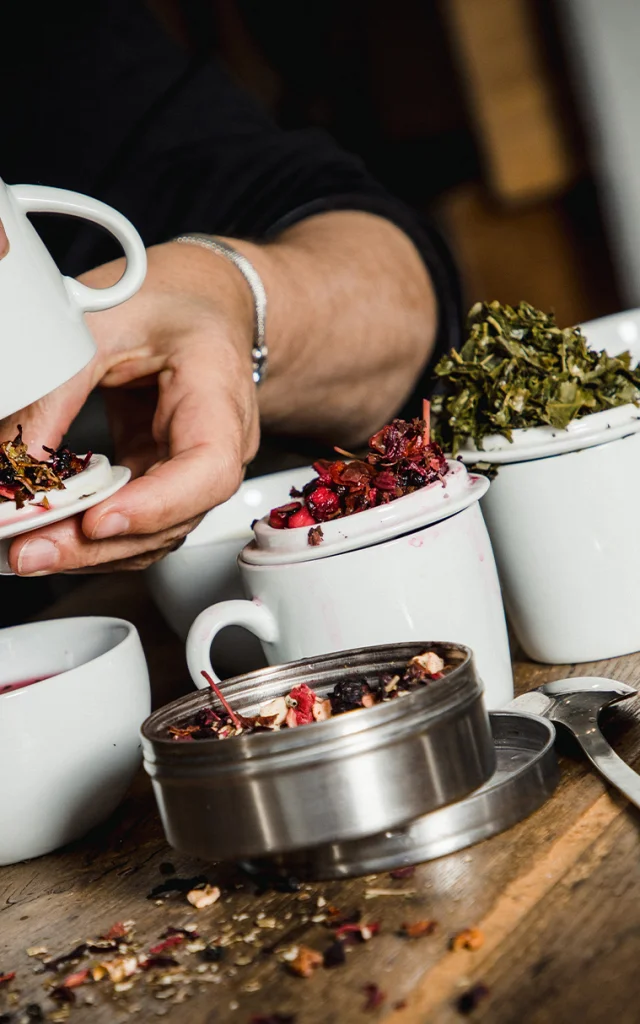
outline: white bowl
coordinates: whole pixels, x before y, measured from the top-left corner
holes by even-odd
[[[150,692],[148,670],[136,628],[124,620],[102,617],[90,617],[44,621],[0,630],[0,685],[47,677],[40,682],[0,695],[0,776],[3,785],[0,806],[0,866],[43,855],[80,837],[112,813],[125,793],[141,761],[139,727],[150,711]]]
[[[292,486],[301,487],[316,475],[311,465],[246,480],[231,499],[209,512],[180,548],[146,570],[147,581],[151,595],[168,624],[182,639],[186,639],[190,626],[200,612],[211,604],[244,596],[237,560],[238,555],[253,536],[251,524],[268,513],[272,508],[290,501],[289,492]],[[263,667],[266,663],[259,642],[247,631],[231,627],[217,639],[213,649],[213,657],[221,675],[233,675]]]

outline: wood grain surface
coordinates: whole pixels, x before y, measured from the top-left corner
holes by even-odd
[[[110,821],[73,846],[41,859],[0,869],[0,972],[16,972],[15,980],[0,985],[0,1021],[57,1020],[103,1023],[166,1019],[177,1024],[245,1024],[276,1013],[299,1024],[367,1023],[418,1024],[473,1020],[502,1024],[635,1022],[640,1018],[635,1004],[640,988],[636,939],[640,933],[640,849],[637,812],[613,795],[566,741],[561,743],[561,782],[553,798],[530,818],[503,834],[467,850],[418,867],[411,878],[385,876],[304,886],[290,893],[260,888],[244,874],[186,859],[166,846],[148,781],[142,771],[125,801]],[[169,927],[195,925],[202,940],[226,946],[220,963],[204,962],[202,950],[178,947],[174,956],[186,969],[152,983],[152,973],[137,975],[118,992],[108,979],[76,988],[74,1004],[56,1003],[48,992],[67,975],[102,958],[96,954],[55,974],[26,950],[41,946],[57,957],[89,938],[105,934],[115,922],[132,920],[140,948],[147,951]],[[94,613],[122,615],[138,624],[148,656],[157,706],[189,689],[182,648],[160,619],[136,575],[93,580],[51,609],[51,616]],[[379,922],[380,934],[350,947],[344,964],[328,969],[320,966],[308,980],[293,975],[282,958],[283,951],[302,944],[323,953],[334,939],[325,917],[330,905],[347,915],[358,910],[365,922]],[[518,691],[570,674],[608,675],[632,683],[640,682],[640,656],[634,655],[578,669],[515,663]],[[634,700],[616,709],[604,729],[626,761],[640,764],[639,707]],[[180,892],[149,900],[149,892],[175,874],[181,878],[204,876],[223,891],[218,903],[198,912]],[[470,926],[481,929],[485,942],[476,952],[449,950],[451,937]],[[399,935],[403,924],[427,919],[438,921],[433,934],[414,940]],[[459,998],[479,984],[485,994],[471,1014],[460,1013]],[[375,1009],[366,1009],[368,985],[376,985],[386,998]],[[39,1003],[43,1017],[25,1016],[26,1006]]]

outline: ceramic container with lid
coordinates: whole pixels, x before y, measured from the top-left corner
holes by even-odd
[[[142,726],[144,765],[152,780],[168,842],[182,852],[209,860],[262,856],[375,834],[457,800],[485,782],[495,769],[495,750],[472,652],[460,645],[422,641],[347,652],[257,671],[224,683],[224,695],[235,710],[256,714],[260,705],[305,682],[323,697],[340,681],[401,670],[411,658],[427,650],[436,651],[451,668],[444,677],[394,700],[295,728],[224,739],[183,741],[172,739],[167,726],[184,722],[202,707],[220,707],[211,690],[184,697],[153,714]]]
[[[638,528],[640,500],[640,408],[631,404],[577,418],[564,431],[548,426],[514,431],[512,442],[499,435],[486,438],[481,452],[470,442],[460,455],[467,465],[482,461],[496,467],[497,474],[481,503],[498,565],[507,611],[520,644],[531,659],[553,664],[600,660],[640,650],[640,532]],[[592,348],[605,349],[611,356],[629,348],[635,358],[640,357],[640,309],[581,325]]]
[[[244,547],[238,562],[247,600],[224,601],[207,609],[196,618],[186,642],[189,667],[196,686],[204,685],[200,670],[211,669],[210,651],[213,638],[228,625],[242,626],[259,637],[269,664],[279,664],[303,658],[382,643],[408,642],[429,635],[470,646],[474,651],[489,708],[504,706],[513,696],[512,674],[502,599],[492,550],[478,502],[490,486],[485,478],[468,472],[460,462],[451,461],[444,479],[382,506],[322,524],[322,543],[310,546],[308,528],[275,530],[263,519],[255,525],[255,540]]]

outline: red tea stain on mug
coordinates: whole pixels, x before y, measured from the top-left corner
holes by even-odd
[[[409,544],[413,547],[418,548],[422,547],[424,542],[422,538],[414,536],[409,539]]]
[[[43,677],[37,677],[11,683],[7,684],[0,684],[0,695],[2,695],[20,689],[24,688],[53,677],[54,676],[45,676]]]

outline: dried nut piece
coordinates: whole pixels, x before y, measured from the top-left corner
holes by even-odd
[[[428,651],[416,656],[410,660],[410,664],[416,664],[431,674],[439,673],[443,671],[445,666],[444,660],[433,651]]]
[[[469,928],[461,931],[451,940],[450,949],[456,952],[462,950],[476,951],[480,949],[484,943],[484,936],[482,932],[479,928]]]
[[[299,946],[297,956],[288,965],[289,969],[298,976],[305,978],[311,977],[315,970],[323,964],[323,955],[316,951],[306,946]]]
[[[260,706],[260,719],[270,719],[270,727],[276,727],[281,725],[285,720],[287,716],[288,708],[285,697],[278,697]]]
[[[211,906],[219,900],[221,893],[218,887],[207,884],[202,888],[194,889],[187,893],[187,899],[189,903],[199,910]]]
[[[313,706],[312,711],[314,720],[319,721],[324,721],[331,717],[332,713],[331,708],[331,702],[328,698],[324,699],[317,698]]]

